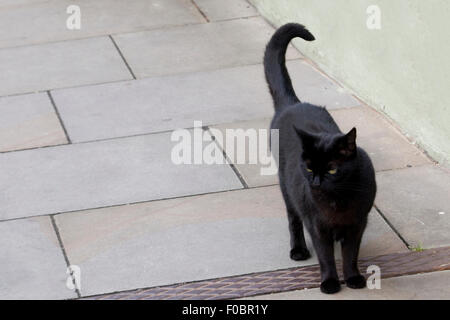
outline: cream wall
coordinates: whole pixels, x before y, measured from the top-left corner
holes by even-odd
[[[450,0],[261,0],[250,0],[267,19],[277,26],[289,22],[298,22],[304,24],[315,36],[317,40],[313,44],[295,40],[295,45],[308,57],[314,61],[325,71],[343,84],[368,104],[382,111],[397,123],[404,133],[408,135],[429,153],[436,160],[449,166],[450,160]],[[365,25],[369,15],[365,12],[370,5],[378,5],[381,13],[381,30],[371,30]]]

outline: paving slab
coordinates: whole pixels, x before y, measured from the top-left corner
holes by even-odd
[[[0,174],[2,178],[0,182],[0,219],[9,219],[21,217],[47,214],[129,203],[241,188],[241,183],[228,165],[175,165],[171,159],[172,148],[179,142],[172,142],[170,133],[150,135],[90,143],[68,145],[0,154]]]
[[[368,107],[353,108],[336,110],[330,111],[333,117],[343,132],[346,132],[355,127],[357,128],[357,143],[367,151],[370,156],[377,171],[387,170],[412,166],[417,166],[425,164],[430,164],[431,162],[421,151],[410,142],[380,114],[374,110]]]
[[[0,299],[61,299],[76,298],[76,293],[66,287],[67,273],[67,266],[49,217],[49,216],[0,222],[0,237],[1,241],[0,252]]]
[[[226,69],[160,77],[108,84],[51,91],[71,139],[76,142],[177,129],[193,127],[196,120],[202,121],[204,125],[210,125],[271,117],[273,113],[272,101],[264,79],[263,65],[253,65]],[[296,90],[311,101],[333,107],[359,105],[357,101],[348,94],[340,92],[338,87],[307,64],[299,60],[288,62]]]
[[[356,99],[346,90],[336,84],[336,83],[305,61],[302,61],[301,64],[295,64],[291,62],[287,62],[287,66],[296,94],[301,101],[310,103],[326,107],[329,110],[336,109],[359,106],[360,102]]]
[[[160,27],[205,22],[203,18],[190,0],[138,0],[130,1],[100,0],[93,1],[87,0],[79,0],[75,1],[67,0],[23,0],[19,2],[15,0],[0,3],[0,48],[5,47],[34,44],[71,39],[76,39],[114,33],[129,32]],[[81,28],[74,30],[67,29],[66,22],[72,14],[67,13],[67,8],[71,5],[79,5],[81,16]]]
[[[262,163],[258,157],[256,164],[250,163],[250,157],[249,152],[250,148],[245,148],[245,163],[241,163],[237,161],[237,158],[233,159],[230,159],[249,187],[255,187],[273,185],[279,183],[278,177],[278,173],[267,175],[263,175],[261,169],[270,167],[266,163]],[[258,147],[257,152],[259,152],[259,144],[261,140],[270,137],[270,131],[262,135],[259,134],[260,130],[269,130],[271,118],[257,120],[231,123],[212,126],[211,129],[218,129],[221,133],[222,139],[216,139],[217,142],[223,150],[227,150],[226,135],[227,137],[227,130],[237,130],[241,129],[245,131],[249,141],[252,136],[252,131],[247,130],[254,130],[258,133],[256,139],[252,138],[254,142]],[[235,141],[234,155],[237,155],[236,143],[237,139]],[[267,158],[270,154],[268,149],[266,152]],[[269,143],[267,141],[267,147],[269,147]]]
[[[66,137],[50,100],[46,93],[34,94],[6,97],[0,97],[0,112],[2,115],[0,118],[0,152],[22,149],[61,144],[67,143]]]
[[[450,173],[436,165],[425,165],[425,166],[382,172],[377,174],[378,191],[375,203],[381,211],[411,246],[427,248],[445,246],[450,245],[450,206],[449,202],[450,188]]]
[[[195,0],[195,2],[203,13],[207,16],[208,20],[212,21],[216,21],[239,18],[250,17],[260,15],[255,8],[245,0],[229,0],[225,1],[221,0]]]
[[[75,142],[153,132],[193,127],[195,121],[202,121],[204,125],[215,123],[235,121],[242,119],[250,119],[272,114],[273,110],[263,78],[263,71],[261,66],[247,66],[214,71],[144,79],[126,82],[52,91],[52,94],[71,138]],[[173,88],[177,88],[176,95]]]
[[[362,289],[354,290],[343,286],[341,291],[336,294],[328,295],[321,293],[319,288],[300,290],[267,295],[263,295],[247,298],[245,300],[313,300],[406,300],[437,300],[450,299],[450,271],[442,271],[432,273],[404,276],[386,279],[381,279],[381,289]]]
[[[171,74],[218,69],[222,68],[261,63],[263,58],[264,49],[274,30],[271,26],[260,17],[241,19],[228,21],[169,28],[133,33],[117,35],[114,38],[134,73],[139,78]],[[288,59],[298,58],[302,55],[290,45],[287,55]]]
[[[278,186],[273,186],[150,202],[131,205],[61,214],[55,217],[70,263],[81,266],[83,277],[82,295],[86,296],[95,294],[219,277],[304,265],[317,264],[316,256],[306,261],[296,262],[289,259],[289,238],[287,221],[284,204]],[[362,245],[361,256],[368,256],[405,250],[401,242],[376,213],[372,212],[369,226]],[[308,244],[311,249],[311,243],[308,237]]]
[[[0,95],[9,95],[21,93],[27,93],[57,88],[68,87],[115,81],[132,79],[131,75],[109,37],[100,37],[80,40],[65,41],[39,45],[0,49],[0,60]]]

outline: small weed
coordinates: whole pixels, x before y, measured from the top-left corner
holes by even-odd
[[[416,252],[420,252],[424,251],[424,248],[419,244],[415,246],[409,246],[409,249],[412,251]]]

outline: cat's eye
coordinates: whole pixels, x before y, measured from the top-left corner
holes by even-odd
[[[332,169],[328,171],[328,173],[334,175],[332,174],[336,174],[337,170],[338,169]]]
[[[308,168],[306,168],[307,172],[312,172],[312,170]]]

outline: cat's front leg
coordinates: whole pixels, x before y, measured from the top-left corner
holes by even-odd
[[[320,266],[321,276],[321,284],[320,288],[323,293],[331,294],[339,291],[341,287],[336,269],[334,254],[334,240],[330,232],[320,231],[315,234],[311,235],[313,239],[314,246],[317,254]]]
[[[364,288],[366,285],[366,281],[365,277],[361,275],[358,269],[358,258],[359,250],[363,232],[365,227],[365,222],[359,226],[349,227],[346,231],[344,235],[343,239],[341,243],[342,247],[343,268],[344,278],[346,283],[349,288],[357,289],[358,288]]]

